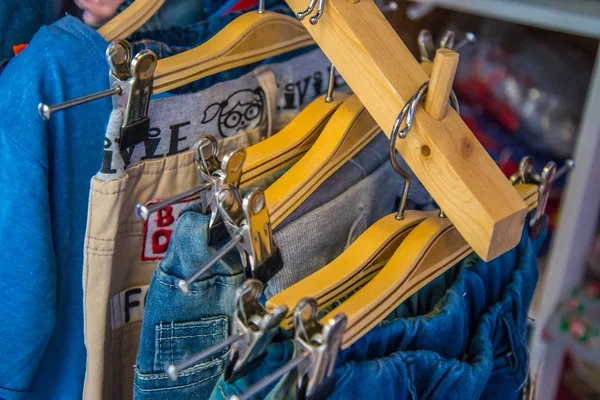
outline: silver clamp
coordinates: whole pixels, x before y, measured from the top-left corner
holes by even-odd
[[[124,149],[141,142],[147,139],[149,128],[148,110],[153,81],[153,77],[157,62],[157,56],[149,50],[143,50],[132,59],[132,48],[126,40],[117,40],[110,43],[106,52],[107,60],[110,70],[109,76],[111,89],[95,93],[54,105],[48,105],[41,102],[38,106],[38,111],[44,120],[50,119],[53,113],[103,98],[113,96],[113,107],[124,109],[124,115],[119,142],[120,149]]]
[[[124,114],[119,143],[120,149],[125,149],[143,141],[147,139],[150,126],[148,111],[153,81],[153,77],[157,64],[157,56],[151,51],[146,49],[139,52],[135,57],[131,58],[131,45],[124,40],[112,41],[107,50],[107,58],[111,70],[110,75],[111,87],[121,89],[121,95],[113,98],[113,108],[124,110]]]
[[[254,361],[259,360],[266,354],[266,348],[276,333],[281,322],[287,312],[287,307],[281,305],[270,314],[258,301],[264,289],[261,281],[250,279],[245,281],[242,287],[237,290],[232,333],[227,339],[176,364],[171,364],[166,367],[166,372],[171,380],[176,380],[182,371],[230,346],[229,357],[224,378],[229,381],[238,378],[248,371],[248,367],[252,366]]]
[[[237,247],[240,253],[245,273],[247,278],[257,278],[265,284],[282,266],[281,254],[274,243],[271,223],[263,190],[256,188],[249,191],[242,200],[239,190],[231,184],[224,184],[218,196],[219,208],[227,229],[232,238],[240,238]]]
[[[509,179],[512,184],[532,184],[537,185],[538,193],[538,203],[530,218],[529,223],[531,234],[534,237],[538,235],[545,220],[544,215],[551,191],[553,181],[559,178],[575,167],[575,162],[571,159],[567,159],[562,167],[557,170],[557,166],[555,162],[551,161],[546,164],[542,170],[541,174],[535,173],[533,159],[531,156],[524,156],[519,164],[518,171],[513,174]]]
[[[242,199],[239,190],[233,185],[229,183],[223,183],[219,192],[215,193],[220,214],[223,219],[225,227],[231,238],[215,255],[212,259],[205,264],[195,273],[186,279],[182,279],[177,282],[178,289],[184,294],[189,294],[189,286],[236,247],[238,249],[246,278],[255,278],[265,283],[281,269],[283,265],[280,251],[275,245],[272,238],[272,232],[270,220],[264,197],[264,192],[260,189],[253,189]]]
[[[177,202],[199,196],[203,214],[211,213],[208,228],[207,239],[208,245],[215,245],[227,237],[228,233],[224,226],[218,210],[217,194],[221,189],[222,185],[226,183],[239,186],[242,173],[242,167],[245,160],[245,150],[236,150],[229,153],[220,161],[218,157],[218,144],[215,138],[209,135],[202,135],[194,146],[194,152],[199,186],[193,188],[170,199],[147,206],[139,203],[136,207],[136,216],[146,222],[151,214]]]
[[[344,332],[347,322],[346,316],[340,313],[323,325],[317,321],[318,305],[314,299],[306,298],[299,302],[294,311],[294,325],[295,331],[294,342],[296,349],[296,356],[282,367],[273,373],[258,382],[241,395],[229,397],[233,400],[248,400],[265,388],[293,370],[297,370],[298,377],[297,388],[297,398],[307,398],[317,393],[320,389],[319,385],[332,373],[338,351],[342,342]]]
[[[271,342],[276,333],[288,310],[286,306],[281,306],[269,312],[258,302],[263,292],[263,284],[259,280],[249,279],[244,282],[243,288],[239,289],[236,298],[236,307],[234,315],[232,334],[242,338],[230,346],[229,360],[223,377],[227,381],[233,381],[247,373],[257,361],[264,357],[267,347]]]

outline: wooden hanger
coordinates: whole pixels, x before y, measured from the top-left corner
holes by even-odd
[[[399,246],[412,230],[416,226],[422,221],[435,215],[435,212],[404,211],[405,201],[403,201],[398,212],[387,216],[379,220],[368,229],[339,256],[330,263],[314,273],[274,296],[267,301],[267,309],[274,309],[284,304],[291,311],[304,297],[310,297],[316,300],[320,310],[327,307],[332,303],[344,297],[373,278],[389,260]],[[450,93],[452,83],[458,60],[458,54],[450,54],[450,66],[446,60],[442,60],[445,68],[440,68],[439,61],[437,70],[445,72],[442,78],[437,71],[435,76],[436,82],[432,83],[430,99],[440,98],[447,99]],[[403,196],[407,196],[410,189],[410,176],[400,168],[395,159],[396,155],[394,149],[390,149],[390,158],[395,169],[405,180],[405,184]],[[438,115],[446,112],[447,102],[439,102],[430,103]],[[291,329],[293,321],[293,312],[289,311],[282,325],[285,329]],[[425,60],[422,64],[427,63],[433,63]]]
[[[132,4],[101,27],[96,31],[108,42],[118,39],[125,39],[136,31],[154,15],[166,0],[135,0]]]
[[[325,308],[335,301],[344,297],[373,278],[388,261],[402,242],[408,235],[420,222],[433,215],[431,212],[407,211],[403,220],[396,220],[396,213],[387,216],[379,220],[362,234],[339,256],[326,266],[269,299],[266,304],[268,310],[273,310],[283,305],[287,306],[291,311],[303,298],[310,297],[315,299],[320,310]],[[288,330],[293,327],[293,311],[288,312],[281,326]]]
[[[244,14],[234,20],[206,42],[192,49],[171,57],[159,60],[154,76],[153,93],[157,94],[177,88],[201,78],[240,66],[248,64],[314,44],[314,41],[298,21],[286,15],[265,11],[261,12],[253,11]]]
[[[266,204],[271,220],[271,224],[273,228],[277,226],[313,192],[316,188],[373,139],[374,139],[381,130],[356,96],[352,95],[343,102],[335,112],[312,147],[294,166],[268,188],[265,191]]]
[[[241,187],[248,187],[258,180],[297,161],[308,151],[316,140],[335,111],[348,97],[348,93],[337,92],[326,101],[328,95],[321,96],[313,101],[307,106],[284,128],[274,135],[246,149],[246,157],[242,170]]]
[[[449,219],[436,216],[426,219],[414,228],[397,249],[389,261],[369,283],[321,320],[325,321],[337,314],[345,314],[348,320],[341,348],[348,347],[380,322],[405,300],[429,282],[470,254],[473,250]],[[518,193],[523,196],[529,210],[536,208],[538,197],[537,185],[524,185],[520,184],[516,186]]]
[[[404,139],[397,142],[397,148],[419,180],[482,259],[490,260],[514,247],[520,238],[525,214],[525,204],[466,125],[454,111],[450,111],[442,120],[438,120],[419,107],[416,114],[415,127]],[[362,102],[385,133],[389,137],[401,109],[428,77],[379,10],[373,1],[327,0],[322,17],[315,23],[307,18],[301,22],[330,60],[335,64],[343,78]],[[306,0],[285,0],[296,14],[306,9]]]
[[[311,37],[297,20],[286,15],[262,10],[245,13],[231,22],[208,41],[192,49],[171,57],[159,60],[154,75],[153,94],[169,91],[204,77],[314,44]],[[125,38],[134,32],[148,20],[161,7],[165,0],[136,0],[128,8],[97,30],[106,41]]]

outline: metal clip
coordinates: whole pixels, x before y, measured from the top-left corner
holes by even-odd
[[[432,61],[435,56],[435,48],[433,42],[433,38],[431,32],[426,29],[422,29],[419,33],[417,40],[420,56],[421,61]]]
[[[111,73],[111,80],[113,85],[117,85],[121,87],[123,92],[121,96],[113,98],[113,108],[120,108],[124,110],[124,114],[119,143],[120,149],[125,149],[143,141],[147,139],[150,126],[150,121],[148,117],[148,109],[152,90],[153,78],[157,63],[157,57],[152,51],[145,49],[140,52],[132,59],[130,67],[131,77],[124,81],[119,79]]]
[[[155,212],[179,201],[200,195],[203,214],[210,213],[207,236],[207,245],[214,245],[225,239],[228,234],[218,210],[217,196],[223,184],[227,183],[236,186],[240,184],[243,164],[245,160],[245,150],[238,150],[228,153],[221,162],[218,158],[218,143],[214,137],[207,135],[202,135],[193,147],[196,160],[197,175],[200,185],[170,199],[147,206],[140,204],[136,205],[136,216],[145,221]]]
[[[332,372],[335,364],[335,360],[342,341],[343,335],[347,322],[346,316],[340,313],[323,325],[317,321],[318,305],[314,299],[306,298],[298,303],[294,312],[294,323],[295,333],[294,342],[297,353],[296,357],[272,374],[264,378],[251,387],[244,393],[239,396],[232,396],[231,399],[246,400],[257,394],[266,387],[294,369],[298,370],[297,397],[306,399],[319,391],[319,386]]]
[[[141,142],[147,139],[149,125],[148,110],[153,81],[153,76],[157,63],[157,56],[149,50],[143,50],[132,59],[132,52],[130,44],[124,40],[117,40],[110,43],[106,52],[107,60],[110,70],[109,76],[111,89],[78,98],[54,105],[38,104],[38,111],[44,120],[48,120],[54,112],[61,111],[79,105],[103,98],[113,96],[113,107],[124,109],[124,117],[119,142],[120,149],[124,149]]]
[[[219,208],[231,237],[242,237],[237,246],[241,256],[246,278],[256,278],[265,284],[277,272],[281,269],[282,265],[281,253],[274,243],[270,219],[263,190],[255,188],[246,194],[242,200],[238,189],[229,184],[223,186],[219,195]]]
[[[245,281],[244,286],[238,293],[233,325],[233,335],[241,336],[242,340],[237,341],[231,345],[228,363],[225,370],[224,379],[229,382],[233,381],[246,374],[254,363],[265,355],[267,347],[271,342],[276,333],[288,310],[286,306],[280,306],[270,313],[258,302],[263,292],[263,283],[253,278]]]
[[[538,204],[536,208],[532,213],[529,223],[531,235],[535,237],[538,235],[545,220],[544,215],[545,209],[551,192],[552,182],[560,177],[576,166],[572,159],[567,159],[565,163],[558,171],[555,161],[548,162],[540,174],[535,173],[533,159],[531,156],[525,156],[521,161],[517,172],[512,175],[509,179],[513,185],[521,183],[524,184],[535,184],[538,188]]]
[[[283,267],[280,250],[273,244],[270,218],[265,204],[264,192],[260,189],[253,189],[242,199],[238,189],[233,184],[223,183],[220,190],[216,195],[218,206],[226,228],[232,239],[223,246],[215,256],[190,277],[186,279],[179,280],[177,284],[179,290],[185,294],[189,294],[189,286],[233,249],[238,248],[246,278],[255,278],[265,283]]]
[[[269,313],[258,301],[264,289],[261,281],[250,279],[245,281],[242,287],[237,290],[232,334],[225,340],[176,364],[166,366],[166,372],[172,380],[176,380],[180,372],[215,354],[225,348],[230,346],[229,359],[225,373],[225,379],[229,381],[240,377],[248,372],[248,366],[253,365],[254,360],[259,360],[265,353],[267,346],[271,341],[287,312],[287,307],[281,306]]]

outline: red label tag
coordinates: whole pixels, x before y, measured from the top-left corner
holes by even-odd
[[[199,197],[194,197],[168,206],[150,215],[149,219],[145,222],[143,247],[141,257],[141,261],[159,261],[163,259],[168,248],[169,242],[177,220],[181,214],[191,202],[195,201]],[[149,205],[157,203],[160,200],[154,200],[147,203]]]
[[[27,46],[27,44],[21,44],[17,45],[14,45],[12,48],[15,56],[17,55],[24,50]]]

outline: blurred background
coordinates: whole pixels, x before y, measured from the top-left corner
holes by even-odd
[[[461,107],[461,116],[507,176],[515,172],[523,156],[533,156],[538,171],[551,159],[561,166],[571,158],[577,166],[566,176],[554,183],[547,211],[550,217],[550,237],[540,258],[540,280],[530,312],[530,331],[529,340],[531,376],[536,378],[537,399],[600,399],[600,231],[597,226],[600,203],[600,116],[600,60],[598,52],[600,36],[600,0],[449,0],[419,1],[399,0],[392,2],[378,0],[378,4],[407,46],[419,59],[418,38],[421,29],[428,29],[437,44],[448,30],[453,30],[457,44],[469,33],[474,34],[475,42],[462,47],[455,88]],[[98,27],[131,4],[133,0],[3,0],[0,4],[0,68],[23,49],[39,27],[53,22],[67,13],[79,17],[91,26]],[[201,24],[212,18],[222,18],[256,6],[255,0],[167,0],[162,8],[140,31],[147,32]],[[182,29],[178,40],[195,43],[198,39],[186,37],[199,31]],[[283,1],[271,1],[268,6],[286,6]]]

